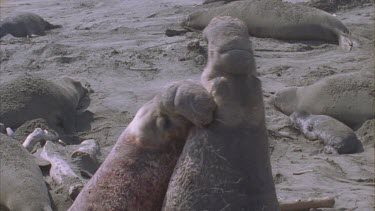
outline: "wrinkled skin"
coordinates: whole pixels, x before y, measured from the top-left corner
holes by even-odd
[[[190,129],[194,124],[201,127],[211,122],[216,105],[205,89],[197,84],[186,80],[172,85],[140,108],[132,121],[120,136],[114,147],[104,162],[81,192],[69,210],[71,211],[92,210],[160,210],[170,177]]]
[[[263,100],[260,80],[255,77],[255,64],[246,26],[243,22],[237,19],[226,16],[214,18],[203,32],[208,42],[208,61],[201,78],[201,82],[213,97],[217,106],[213,123],[204,128],[195,128],[190,132],[184,148],[171,178],[163,206],[163,210],[275,210],[279,210],[271,169],[268,147]]]

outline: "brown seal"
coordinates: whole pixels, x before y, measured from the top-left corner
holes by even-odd
[[[69,210],[73,211],[92,210],[160,210],[169,180],[190,128],[195,124],[201,126],[211,123],[215,104],[205,89],[196,83],[184,81],[174,84],[140,108],[132,121],[121,135],[109,155],[78,196]]]
[[[208,63],[204,70],[201,81],[204,86],[212,95],[217,105],[217,109],[214,116],[215,120],[206,128],[195,128],[190,133],[171,179],[162,210],[279,210],[271,169],[268,146],[261,82],[256,76],[256,68],[246,26],[241,20],[226,16],[214,18],[203,32],[208,42]]]
[[[37,35],[42,36],[46,35],[45,31],[63,27],[60,25],[54,25],[46,21],[38,15],[31,13],[17,13],[10,16],[1,21],[0,26],[0,38],[8,34],[10,34],[16,37],[30,37],[33,35]]]
[[[310,140],[320,140],[325,146],[322,152],[329,153],[347,154],[354,153],[363,152],[363,147],[361,141],[357,137],[352,129],[347,126],[339,121],[331,117],[324,115],[313,115],[303,111],[299,111],[293,113],[290,117],[291,122],[293,126],[301,131],[304,135],[304,136]]]
[[[200,30],[205,28],[214,17],[222,15],[228,15],[244,21],[247,26],[250,35],[256,37],[267,37],[285,40],[320,40],[338,44],[345,50],[350,51],[353,45],[353,40],[349,36],[349,30],[342,22],[330,14],[321,10],[303,5],[286,2],[279,0],[248,0],[246,1],[237,1],[219,7],[211,8],[201,11],[196,12],[188,16],[181,24],[185,27],[192,28]]]

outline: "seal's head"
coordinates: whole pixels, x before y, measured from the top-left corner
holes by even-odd
[[[89,106],[91,101],[89,96],[90,92],[89,87],[85,86],[79,81],[67,76],[65,76],[61,78],[62,83],[61,83],[64,88],[70,93],[77,103],[76,110],[78,112],[82,112],[86,110]]]
[[[296,111],[297,107],[297,87],[290,87],[279,91],[276,95],[272,97],[271,102],[274,106],[283,112],[284,114],[289,115]]]
[[[256,68],[255,67],[255,62],[247,27],[245,23],[239,19],[228,16],[219,16],[212,19],[208,26],[204,29],[203,34],[208,43],[208,62],[206,67],[211,70],[223,73],[225,72],[231,74],[250,74],[255,75]]]
[[[201,30],[203,30],[206,25],[202,24],[198,24],[201,22],[198,20],[200,12],[195,12],[185,17],[181,23],[181,26],[185,28],[193,28]]]
[[[297,128],[297,129],[301,128],[302,121],[310,116],[311,115],[307,112],[303,111],[297,111],[293,113],[289,116],[289,118],[291,123],[293,127]]]
[[[211,97],[203,87],[195,83],[188,81],[174,83],[163,92],[155,97],[139,109],[134,118],[127,128],[125,134],[131,134],[133,142],[143,148],[160,149],[164,149],[173,142],[181,140],[185,140],[189,131],[190,127],[194,125],[201,126],[208,124],[213,120],[213,113],[216,105]]]

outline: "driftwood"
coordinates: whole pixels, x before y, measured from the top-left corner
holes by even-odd
[[[78,175],[74,172],[68,163],[64,160],[62,155],[58,152],[57,147],[55,144],[50,141],[47,141],[40,154],[41,157],[51,163],[50,175],[54,181],[58,184],[69,184],[71,180],[72,181],[79,181],[81,180]]]
[[[335,201],[333,197],[322,197],[320,198],[309,198],[304,200],[298,199],[300,200],[288,201],[279,201],[279,204],[281,211],[295,211],[306,210],[312,208],[331,208],[335,205]]]
[[[36,144],[43,140],[48,141],[54,141],[58,139],[58,134],[54,133],[51,133],[46,130],[42,130],[41,128],[37,128],[30,134],[29,134],[23,144],[24,147],[30,152],[31,152]]]

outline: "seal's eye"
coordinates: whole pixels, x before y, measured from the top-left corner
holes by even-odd
[[[162,116],[163,117],[158,117],[157,120],[156,125],[157,123],[158,128],[163,129],[168,129],[171,125],[171,123],[168,117]]]

